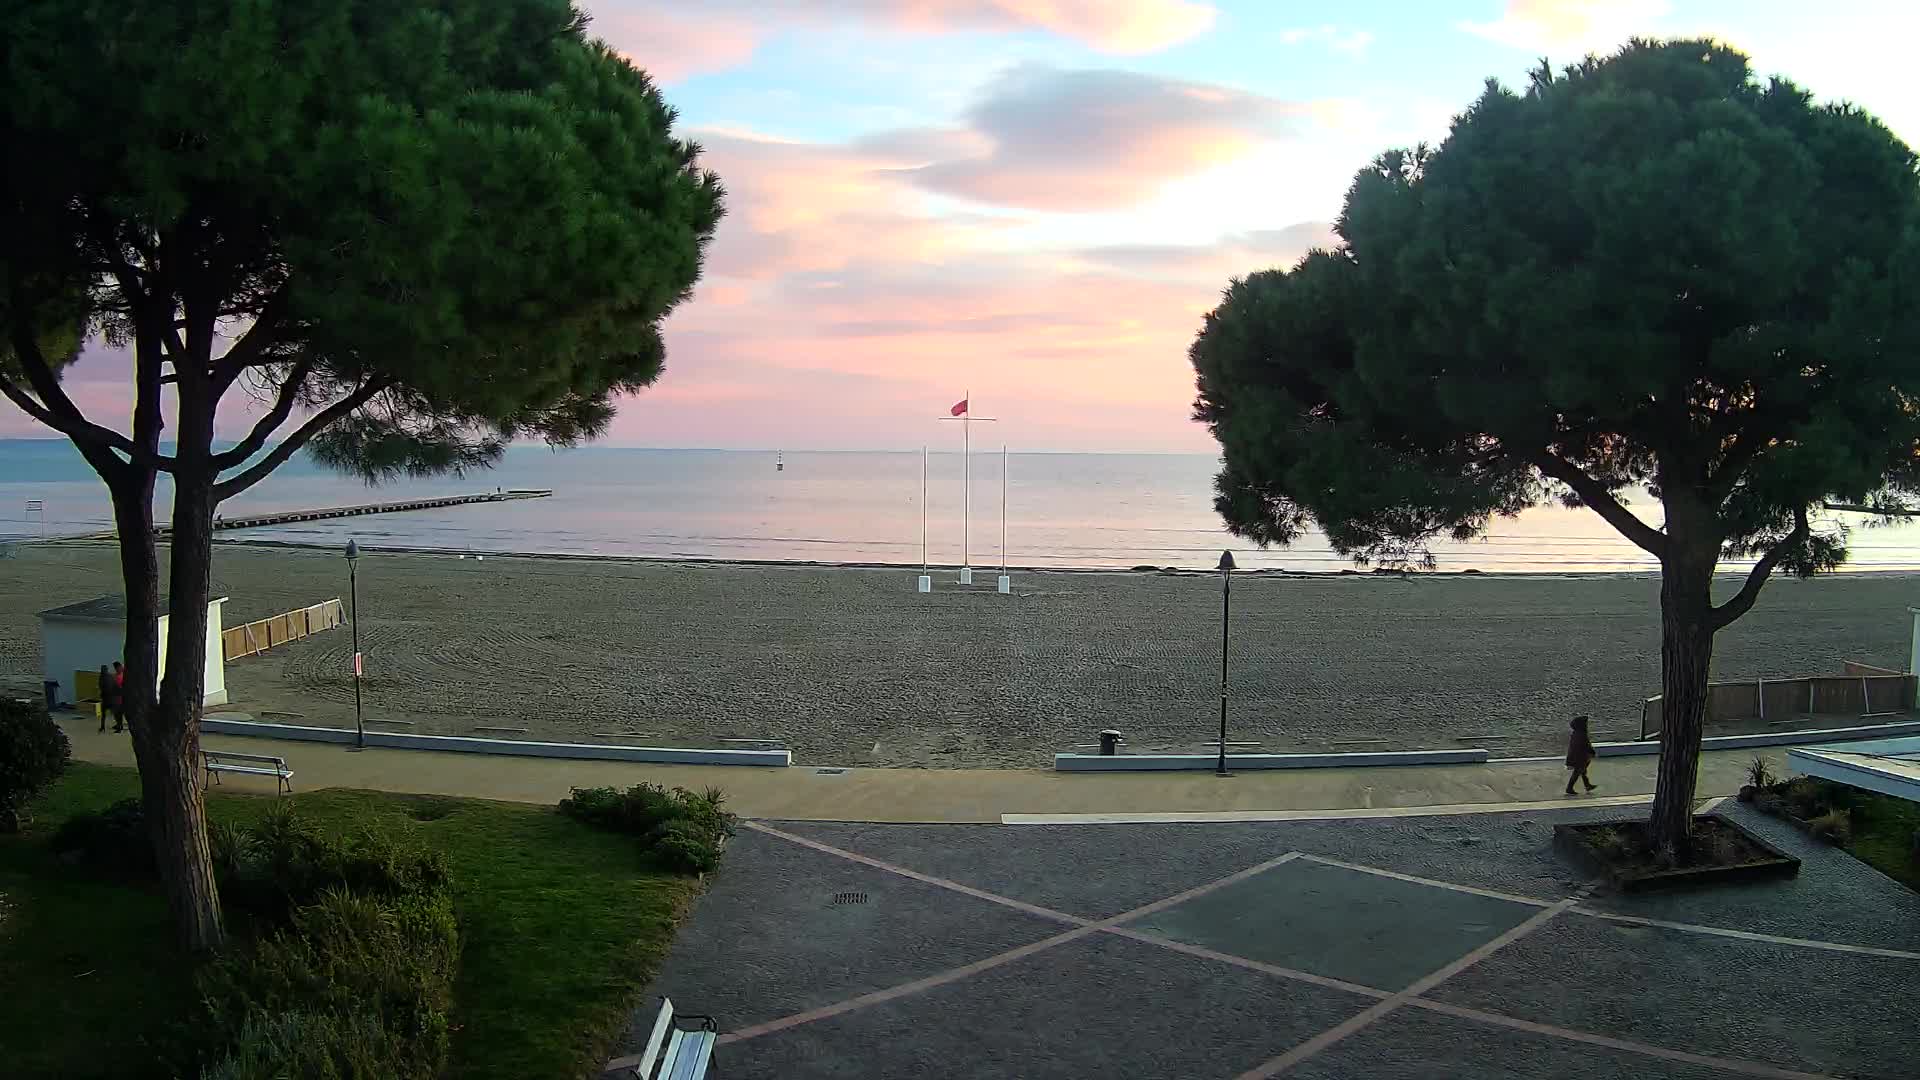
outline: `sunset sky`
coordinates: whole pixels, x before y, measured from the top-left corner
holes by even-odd
[[[967,390],[1017,450],[1210,450],[1207,433],[1188,419],[1193,384],[1184,349],[1229,277],[1292,260],[1322,242],[1352,173],[1383,148],[1443,138],[1449,118],[1492,76],[1516,84],[1542,54],[1561,64],[1637,35],[1714,35],[1751,53],[1762,73],[1786,73],[1824,98],[1848,98],[1878,114],[1910,142],[1920,140],[1920,94],[1911,90],[1908,48],[1919,19],[1899,0],[1816,4],[1747,0],[1484,0],[1313,3],[1156,0],[704,0],[700,3],[597,0],[593,30],[654,76],[728,189],[729,205],[695,298],[670,319],[668,372],[655,388],[625,404],[608,441],[622,445],[785,448],[907,448],[954,434],[932,421]],[[73,373],[77,397],[110,404],[126,379],[125,359],[99,353]],[[18,411],[3,409],[0,434],[40,434]]]

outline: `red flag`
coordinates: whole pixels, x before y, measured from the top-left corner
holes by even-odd
[[[963,399],[951,407],[950,415],[957,417],[965,415],[968,410],[968,399]]]

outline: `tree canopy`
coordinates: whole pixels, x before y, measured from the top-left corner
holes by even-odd
[[[571,442],[604,428],[612,395],[648,385],[662,369],[659,320],[688,293],[721,210],[718,181],[696,167],[697,146],[671,136],[672,113],[642,73],[585,34],[586,20],[564,0],[302,1],[115,3],[47,0],[12,5],[0,84],[9,103],[0,130],[10,164],[0,190],[8,244],[0,259],[0,307],[12,353],[0,387],[20,407],[86,445],[173,464],[78,417],[53,376],[79,343],[75,325],[136,346],[141,388],[179,380],[179,363],[205,365],[213,398],[235,384],[263,398],[264,422],[218,457],[221,497],[238,492],[311,437],[321,459],[372,477],[485,463],[516,436]],[[293,416],[312,421],[243,469]]]
[[[111,493],[127,597],[125,703],[163,883],[185,945],[213,948],[223,940],[195,762],[214,509],[308,446],[321,461],[372,479],[489,465],[518,437],[568,445],[605,429],[618,395],[650,385],[663,369],[662,319],[689,294],[723,207],[719,181],[698,166],[698,147],[672,135],[673,114],[642,72],[586,33],[587,17],[563,0],[13,0],[0,52],[0,396],[75,443]],[[61,385],[83,342],[100,337],[130,351],[131,427],[84,411]],[[159,673],[158,570],[152,501],[158,473],[173,479],[167,668]],[[215,443],[216,421],[223,415],[246,422],[236,445]]]
[[[1845,559],[1845,530],[1815,527],[1811,515],[1826,500],[1889,508],[1920,489],[1920,180],[1913,152],[1868,114],[1847,105],[1822,105],[1786,79],[1756,80],[1744,55],[1707,41],[1641,42],[1557,71],[1543,64],[1520,93],[1491,81],[1438,146],[1388,152],[1355,177],[1336,227],[1337,247],[1233,283],[1190,349],[1200,388],[1196,411],[1225,451],[1216,504],[1231,530],[1263,544],[1288,544],[1316,525],[1337,550],[1363,560],[1429,564],[1431,540],[1477,536],[1495,519],[1553,499],[1589,508],[1661,563],[1662,760],[1651,833],[1663,852],[1685,849],[1714,633],[1750,609],[1776,567],[1811,574]],[[1754,557],[1738,592],[1715,605],[1712,580],[1720,560]],[[1650,491],[1662,517],[1645,521],[1629,506],[1628,489]]]
[[[1522,93],[1491,82],[1439,147],[1389,152],[1356,177],[1337,225],[1338,248],[1234,283],[1191,349],[1201,388],[1196,411],[1227,451],[1217,505],[1234,531],[1264,543],[1288,543],[1312,522],[1344,553],[1392,562],[1421,559],[1431,538],[1474,536],[1493,518],[1556,497],[1592,507],[1633,542],[1661,556],[1670,538],[1626,512],[1617,495],[1632,486],[1693,496],[1714,524],[1689,538],[1735,555],[1771,550],[1822,497],[1861,502],[1915,489],[1920,415],[1920,196],[1913,153],[1870,116],[1848,106],[1819,106],[1789,81],[1757,82],[1741,54],[1706,42],[1643,43],[1557,71],[1542,67]],[[1837,535],[1781,553],[1800,569],[1830,566],[1843,555]]]

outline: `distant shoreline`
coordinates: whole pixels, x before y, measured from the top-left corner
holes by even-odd
[[[459,549],[424,546],[361,544],[362,553],[441,557],[487,557],[608,564],[685,565],[771,569],[792,568],[908,571],[918,569],[920,564],[876,561],[726,558],[715,556],[669,556]],[[1377,578],[1383,579],[1488,577],[1505,580],[1658,579],[1659,570],[1462,570],[1380,569],[1303,570],[1280,568],[1242,568],[1235,571],[1236,576],[1330,579]],[[1008,572],[1033,573],[1136,575],[1152,574],[1175,577],[1211,577],[1218,571],[1203,568],[1120,566],[1007,565]],[[335,546],[290,540],[219,537],[215,546],[332,552]],[[112,543],[92,535],[84,537],[20,538],[13,543],[76,546]],[[1833,572],[1848,577],[1920,577],[1917,569],[1843,569]],[[1721,577],[1744,577],[1748,568],[1739,566],[1717,570]],[[945,573],[960,570],[959,564],[929,564],[928,572]],[[982,577],[993,577],[1000,568],[978,564],[972,568]],[[1791,576],[1776,570],[1776,579]]]

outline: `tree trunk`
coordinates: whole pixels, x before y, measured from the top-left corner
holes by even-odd
[[[1702,550],[1686,551],[1677,548],[1663,563],[1661,749],[1655,797],[1650,822],[1650,838],[1655,850],[1680,861],[1687,857],[1706,705],[1713,639],[1711,584],[1717,557],[1717,545]]]
[[[204,693],[212,535],[214,469],[210,460],[214,412],[204,376],[185,375],[180,379],[170,559],[167,660],[141,766],[146,812],[166,894],[184,944],[191,949],[215,949],[225,942],[221,911],[207,835],[198,743]]]

